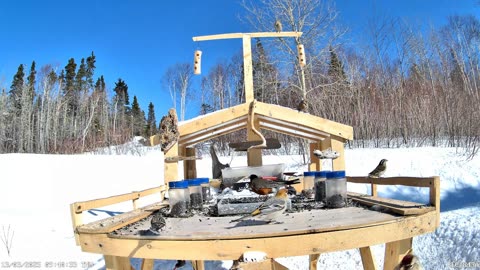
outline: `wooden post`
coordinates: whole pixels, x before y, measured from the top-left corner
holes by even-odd
[[[177,162],[170,163],[166,162],[164,162],[164,177],[165,185],[169,186],[168,185],[168,182],[173,181],[179,180],[178,175],[178,166]],[[165,153],[164,152],[165,157],[175,157],[179,155],[178,143],[176,143],[176,144]]]
[[[378,269],[372,252],[370,247],[361,247],[363,248],[359,248],[360,253],[364,270],[376,270]]]
[[[253,91],[253,68],[252,59],[251,40],[251,36],[247,34],[244,34],[242,38],[243,42],[243,51],[244,73],[245,99],[246,103],[248,103],[252,102],[254,98]]]
[[[143,259],[142,261],[141,268],[139,269],[144,270],[153,270],[154,264],[154,259]]]
[[[309,270],[316,270],[317,268],[318,260],[321,254],[310,254],[309,257]]]
[[[316,149],[320,149],[320,142],[313,142],[315,143],[310,143],[309,147],[310,149],[310,156],[309,171],[321,171],[321,164],[320,159],[317,158],[313,153],[314,150]]]
[[[255,141],[263,139],[253,132],[252,128],[253,128],[255,128],[258,132],[260,129],[260,124],[258,119],[255,115],[254,113],[249,113],[247,123],[248,121],[247,128],[247,141]],[[257,148],[252,148],[247,150],[247,160],[248,166],[261,166],[262,164],[262,154],[261,149]],[[255,110],[255,101],[252,101],[250,107],[251,105],[250,112],[251,112]],[[252,123],[251,119],[253,116],[253,127],[252,127]]]
[[[436,208],[437,216],[438,217],[440,217],[440,178],[437,176],[435,176],[430,186],[430,204]],[[440,218],[438,218],[437,221],[437,226],[440,226]]]
[[[184,178],[187,179],[197,178],[196,164],[196,160],[185,160],[184,163]],[[194,148],[185,148],[184,151],[185,156],[188,157],[195,157],[196,155],[196,149]]]
[[[133,269],[130,263],[130,259],[127,257],[112,256],[108,255],[104,255],[105,265],[106,269],[109,270],[129,270]]]
[[[81,245],[80,244],[78,233],[76,229],[77,227],[83,224],[82,217],[82,213],[77,213],[75,203],[71,203],[73,204],[70,204],[70,208],[72,224],[74,231],[75,241],[77,246]]]
[[[399,264],[402,259],[409,251],[412,247],[412,242],[413,238],[408,238],[406,239],[400,240],[392,242],[386,243],[385,250],[384,269],[393,269]]]
[[[196,270],[205,270],[204,261],[202,260],[194,260],[196,261],[191,261],[193,269]]]
[[[332,161],[332,170],[335,171],[345,170],[345,166],[344,147],[344,143],[342,140],[335,138],[327,138],[320,142],[320,150],[322,151],[326,150],[330,148],[334,151],[339,152],[340,156]]]

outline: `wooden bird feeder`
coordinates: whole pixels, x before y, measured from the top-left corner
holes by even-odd
[[[235,217],[213,217],[207,222],[194,219],[172,220],[167,222],[180,222],[174,231],[152,236],[128,235],[113,235],[113,231],[147,217],[157,210],[168,205],[163,201],[167,183],[181,178],[178,174],[178,161],[184,162],[184,178],[196,178],[195,144],[243,129],[247,130],[247,144],[240,143],[237,147],[247,151],[249,167],[262,165],[262,148],[277,144],[262,137],[260,130],[268,130],[309,140],[311,157],[309,169],[313,171],[321,171],[321,162],[312,154],[315,149],[325,150],[330,148],[341,155],[332,161],[332,170],[345,170],[344,143],[353,139],[353,127],[292,109],[254,100],[251,38],[286,37],[300,37],[303,33],[293,32],[263,32],[259,33],[239,33],[194,37],[193,41],[203,41],[227,39],[242,39],[244,64],[245,103],[179,123],[179,140],[165,153],[164,174],[165,185],[142,191],[95,200],[70,204],[77,243],[83,251],[104,254],[107,269],[130,269],[129,257],[143,258],[142,269],[152,269],[154,259],[191,260],[194,269],[204,269],[204,260],[237,260],[247,251],[261,251],[267,254],[268,260],[255,263],[245,263],[240,266],[244,269],[288,269],[273,259],[280,257],[310,255],[310,269],[316,269],[318,258],[322,253],[359,248],[364,269],[378,269],[370,246],[386,243],[384,269],[393,269],[412,247],[413,237],[435,231],[440,222],[440,181],[438,177],[409,178],[399,177],[384,179],[375,179],[364,177],[346,177],[349,183],[363,183],[371,185],[371,194],[359,194],[349,193],[347,197],[366,207],[351,207],[321,211],[308,211],[292,214],[280,220],[283,224],[235,227],[229,222]],[[425,205],[413,202],[393,200],[379,197],[376,191],[377,185],[399,185],[429,188],[429,203]],[[101,207],[129,200],[133,202],[133,210],[117,216],[86,224],[82,223],[81,214],[89,209]],[[155,195],[159,199],[158,203],[137,209],[137,200],[148,195]],[[373,205],[380,206],[384,211],[367,208]],[[159,134],[151,137],[152,142],[158,141]],[[288,246],[296,248],[285,248],[285,242]]]

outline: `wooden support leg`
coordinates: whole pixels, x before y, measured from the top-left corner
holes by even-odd
[[[105,265],[106,269],[109,270],[129,270],[133,269],[130,263],[130,259],[127,257],[112,256],[108,255],[104,255]]]
[[[370,247],[363,247],[359,249],[361,257],[364,270],[376,270],[378,269],[372,252]]]
[[[387,243],[386,242],[385,252],[384,269],[393,269],[399,264],[403,257],[412,247],[412,242],[413,238],[409,238],[401,240]]]
[[[141,270],[153,270],[154,264],[154,260],[152,259],[143,259],[142,262],[141,266]]]
[[[318,142],[314,142],[316,143],[311,143],[309,144],[310,156],[309,171],[321,171],[321,163],[319,159],[313,154],[314,150],[319,149],[320,149],[320,143]]]
[[[317,268],[318,258],[319,260],[320,254],[310,254],[309,257],[309,269],[312,270],[316,270]]]
[[[204,261],[202,260],[197,260],[195,261],[191,261],[192,266],[194,270],[205,270]]]
[[[184,163],[184,175],[185,179],[192,179],[197,177],[196,166],[196,160],[185,160]],[[187,157],[195,157],[196,155],[196,149],[194,148],[185,148],[182,150],[186,152],[183,154]]]

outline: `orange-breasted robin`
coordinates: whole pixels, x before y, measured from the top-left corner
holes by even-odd
[[[251,190],[260,195],[265,195],[269,194],[273,192],[273,189],[278,189],[287,185],[290,185],[299,183],[300,181],[299,179],[287,180],[275,180],[275,181],[267,179],[261,178],[254,174],[253,174],[249,176],[250,180]]]

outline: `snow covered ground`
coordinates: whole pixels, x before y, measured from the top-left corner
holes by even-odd
[[[110,196],[157,186],[163,182],[162,153],[156,148],[143,148],[128,153],[112,149],[104,152],[113,154],[126,153],[121,155],[101,155],[97,154],[63,155],[9,154],[0,155],[0,238],[7,238],[13,234],[9,255],[4,243],[0,242],[0,269],[24,266],[57,269],[98,269],[104,266],[102,257],[97,254],[83,253],[75,244],[70,220],[69,203]],[[468,160],[451,148],[440,148],[424,147],[418,148],[384,149],[363,149],[345,150],[347,175],[365,175],[375,167],[380,159],[387,158],[389,167],[386,176],[428,176],[439,175],[441,179],[441,226],[436,232],[415,238],[414,248],[427,269],[461,269],[453,267],[466,263],[476,264],[480,268],[480,187],[480,156]],[[362,269],[360,256],[357,249],[321,255],[318,269]],[[387,197],[420,201],[428,201],[428,189],[397,187],[379,187],[379,194]],[[288,171],[302,171],[306,169],[300,156],[265,156],[264,164],[286,163]],[[279,259],[290,269],[308,269],[306,256]],[[198,175],[207,177],[211,175],[211,160],[206,157],[197,163]],[[232,162],[232,166],[246,166],[245,156],[219,157],[224,162]],[[109,216],[103,211],[93,211],[84,215],[86,222]],[[131,209],[131,202],[108,207],[109,212],[123,212]],[[207,269],[227,269],[231,262],[207,262]],[[373,247],[378,265],[383,266],[383,245]],[[175,261],[157,261],[155,269],[172,269]],[[349,184],[349,190],[366,192],[367,186]],[[140,203],[145,205],[157,199],[150,197]],[[139,260],[132,260],[138,268]],[[189,265],[183,269],[192,269]]]

